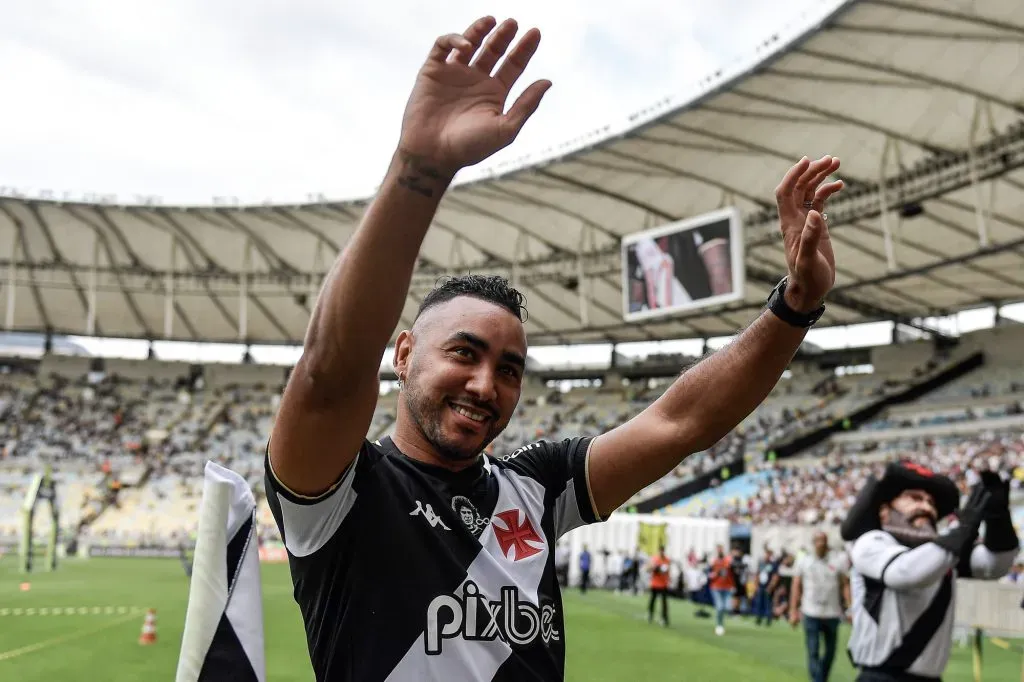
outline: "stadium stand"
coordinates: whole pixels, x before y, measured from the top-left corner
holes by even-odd
[[[982,367],[902,405],[890,407],[857,429],[834,434],[827,441],[789,460],[757,463],[747,475],[683,501],[670,510],[675,513],[728,518],[738,523],[767,523],[838,524],[869,474],[879,473],[887,462],[897,459],[912,459],[951,476],[964,490],[977,481],[977,472],[988,469],[1011,472],[1013,491],[1019,491],[1024,477],[1024,377],[1021,373],[1023,328],[1009,327],[981,331],[965,336],[958,354],[984,350],[986,361]],[[875,351],[876,369],[899,368],[920,344],[909,344],[901,348],[887,347]]]
[[[727,518],[735,523],[838,523],[865,477],[896,456],[925,460],[966,484],[979,466],[1004,466],[1024,481],[1021,352],[1024,328],[991,329],[964,336],[956,349],[938,349],[928,341],[871,349],[871,374],[823,368],[808,357],[796,363],[767,399],[739,428],[709,450],[687,458],[675,471],[628,501],[626,509],[667,496],[696,481],[707,480],[703,490],[660,506],[666,513]],[[10,546],[18,534],[16,510],[30,474],[45,462],[58,463],[62,536],[85,546],[186,544],[195,532],[202,466],[209,458],[244,474],[256,490],[262,490],[262,459],[286,374],[280,366],[212,365],[45,356],[34,367],[12,363],[0,379],[0,442],[5,443],[0,468],[0,539]],[[531,440],[597,434],[629,419],[659,397],[671,381],[659,376],[627,380],[607,372],[585,386],[562,392],[555,381],[529,381],[512,424],[489,448],[496,458]],[[843,425],[853,415],[940,374],[944,368],[981,350],[985,351],[986,364],[904,403],[892,405],[855,426]],[[386,381],[367,437],[378,438],[391,433],[398,392]],[[782,459],[775,456],[779,444],[840,424],[824,441]],[[264,501],[259,507],[263,542],[280,540]],[[647,358],[632,369],[652,368],[660,375],[659,358]],[[660,358],[679,364],[683,357]]]

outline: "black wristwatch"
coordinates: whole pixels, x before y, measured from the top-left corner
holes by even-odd
[[[821,317],[825,310],[824,304],[809,313],[802,313],[792,309],[786,302],[784,298],[788,277],[784,277],[773,290],[767,299],[767,308],[777,317],[792,326],[805,329],[814,325]]]

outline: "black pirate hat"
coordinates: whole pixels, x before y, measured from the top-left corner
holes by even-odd
[[[948,477],[938,474],[923,466],[909,461],[889,463],[881,480],[871,477],[862,489],[841,527],[842,538],[846,541],[853,541],[868,531],[880,529],[879,512],[881,505],[891,501],[907,490],[923,490],[934,498],[938,519],[942,519],[955,511],[959,505],[960,493],[955,483]]]

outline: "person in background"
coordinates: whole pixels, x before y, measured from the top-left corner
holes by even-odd
[[[997,581],[1004,584],[1024,584],[1024,562],[1018,561],[1013,565],[1008,573]]]
[[[581,573],[580,594],[585,594],[589,586],[591,566],[591,555],[586,545],[585,544],[579,558],[579,564]]]
[[[724,623],[725,614],[729,607],[729,601],[736,589],[734,573],[732,567],[732,557],[726,554],[723,545],[718,545],[715,557],[711,560],[709,585],[716,614],[716,621],[715,634],[721,636],[725,634]]]
[[[749,596],[747,590],[747,567],[744,558],[743,550],[739,546],[734,546],[732,552],[731,571],[732,569],[735,586],[732,613],[739,615],[747,613],[749,605]]]
[[[772,594],[772,607],[773,617],[785,620],[788,616],[794,572],[795,556],[789,552],[783,551],[781,557],[778,572],[778,583]]]
[[[622,567],[619,578],[618,592],[626,592],[630,584],[631,575],[635,562],[634,556],[628,552],[624,554],[622,561]]]
[[[624,571],[625,585],[624,590],[628,589],[635,597],[638,593],[638,584],[640,572],[642,565],[642,559],[638,550],[634,550],[630,560],[628,571]]]
[[[795,565],[789,611],[789,619],[794,628],[803,620],[806,642],[809,679],[813,682],[827,682],[835,656],[839,623],[844,614],[844,604],[850,604],[850,593],[846,562],[841,555],[830,555],[828,538],[825,532],[819,531],[814,534],[814,552],[803,556]]]
[[[708,577],[706,573],[696,561],[692,565],[688,562],[683,568],[687,595],[693,603],[703,606],[704,602],[700,599],[707,584]]]
[[[616,591],[621,583],[621,579],[624,561],[623,554],[617,550],[613,550],[609,552],[606,561],[606,570],[605,587]]]
[[[556,544],[555,557],[555,564],[556,578],[560,586],[564,587],[568,586],[568,580],[571,557],[571,550],[567,541],[561,541]]]
[[[591,576],[591,586],[601,588],[606,585],[609,572],[609,560],[610,554],[608,549],[605,548],[596,550],[592,557]]]
[[[770,626],[773,621],[772,602],[772,595],[778,584],[778,571],[779,563],[774,557],[772,550],[766,547],[764,551],[764,557],[757,568],[757,585],[753,602],[753,610],[756,625],[764,624]]]
[[[178,544],[179,554],[179,560],[185,573],[187,578],[191,578],[193,571],[193,562],[189,555],[186,543],[183,541]]]
[[[658,555],[651,558],[650,563],[651,572],[650,585],[650,599],[648,609],[648,622],[653,622],[656,599],[660,596],[662,604],[661,622],[664,627],[668,627],[669,623],[667,598],[669,589],[671,561],[666,555],[664,546],[660,546]]]

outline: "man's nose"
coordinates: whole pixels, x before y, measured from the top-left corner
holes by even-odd
[[[484,365],[480,365],[473,374],[467,384],[467,389],[480,401],[486,403],[493,403],[497,397],[496,386],[493,373],[490,369]]]

